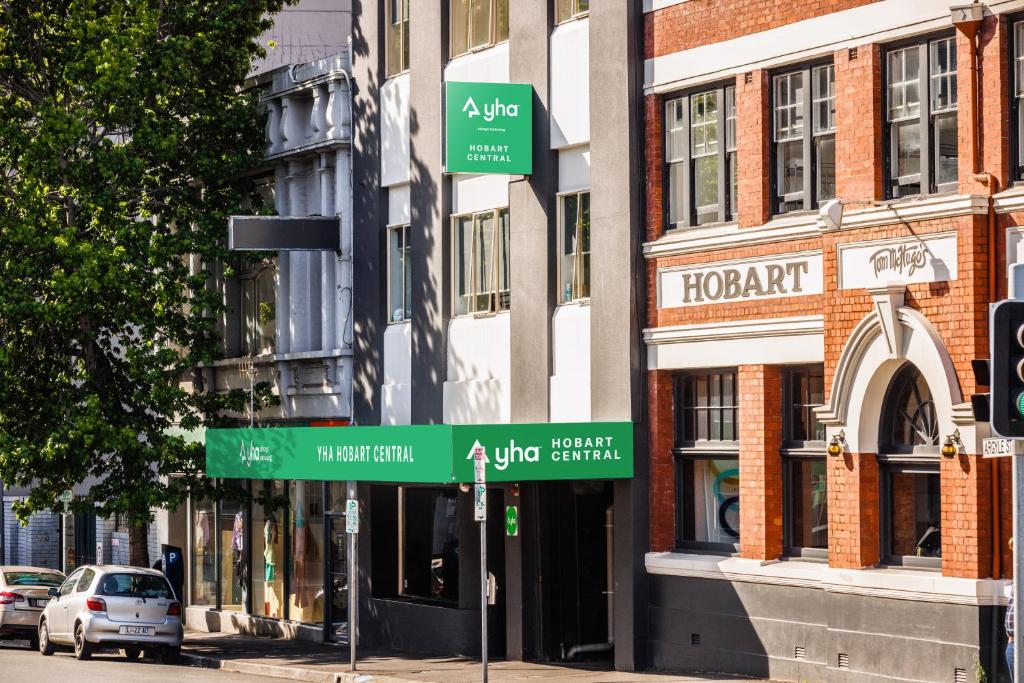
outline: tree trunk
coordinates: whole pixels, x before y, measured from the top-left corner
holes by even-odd
[[[129,530],[129,564],[133,566],[146,567],[150,567],[148,548],[148,540],[149,524],[145,523],[133,523]]]

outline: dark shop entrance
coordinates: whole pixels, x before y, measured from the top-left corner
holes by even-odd
[[[536,506],[536,514],[526,511],[531,520],[523,523],[524,597],[524,658],[542,661],[592,661],[613,659],[614,568],[612,560],[614,517],[612,482],[596,480],[545,482],[524,486],[525,505]]]

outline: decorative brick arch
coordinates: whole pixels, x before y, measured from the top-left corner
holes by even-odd
[[[828,402],[818,410],[819,419],[826,425],[829,438],[843,429],[850,453],[877,453],[881,413],[887,389],[895,373],[907,362],[913,363],[921,372],[932,393],[941,435],[951,433],[956,425],[954,418],[955,409],[963,400],[954,365],[946,347],[933,325],[919,312],[903,305],[903,285],[871,290],[875,303],[874,310],[857,324],[843,350],[836,368]]]

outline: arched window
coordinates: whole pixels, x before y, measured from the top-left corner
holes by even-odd
[[[941,564],[941,522],[939,456],[939,425],[931,392],[923,376],[915,366],[908,363],[897,372],[890,384],[882,409],[878,458],[881,466],[883,519],[883,562],[890,564],[938,568]]]

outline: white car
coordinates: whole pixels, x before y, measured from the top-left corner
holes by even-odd
[[[136,660],[144,650],[148,654],[159,654],[165,663],[178,660],[183,636],[182,608],[165,576],[159,571],[144,568],[112,565],[95,566],[90,565],[77,568],[60,587],[50,589],[51,600],[39,618],[38,629],[39,650],[44,656],[52,655],[56,645],[72,645],[77,659],[86,660],[98,648],[121,648],[129,660]]]
[[[25,566],[0,566],[0,640],[19,639],[27,639],[36,648],[37,629],[39,616],[49,601],[48,590],[61,585],[66,578],[62,573],[54,570]]]

